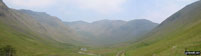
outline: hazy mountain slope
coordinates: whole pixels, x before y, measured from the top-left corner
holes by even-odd
[[[190,51],[199,51],[201,50],[200,46],[201,46],[200,42],[201,42],[200,38],[201,30],[201,1],[197,1],[199,2],[196,2],[187,6],[170,17],[162,23],[148,35],[144,37],[146,37],[146,39],[140,42],[135,44],[129,48],[127,49],[129,49],[126,54],[129,56],[165,56],[185,56],[184,52],[185,50],[186,49]]]
[[[20,12],[13,9],[9,9],[2,1],[3,0],[0,0],[0,48],[3,47],[4,47],[7,45],[9,45],[15,48],[17,56],[53,56],[64,56],[68,55],[73,56],[80,56],[79,54],[75,53],[72,52],[78,49],[75,48],[77,47],[70,44],[65,43],[61,43],[52,38],[52,36],[45,33],[46,32],[49,30],[41,23],[36,20],[32,17],[26,14]]]
[[[90,44],[102,45],[106,45],[118,43],[127,41],[133,39],[138,39],[136,38],[144,34],[145,34],[151,30],[159,24],[155,23],[154,23],[148,20],[143,19],[139,19],[137,20],[128,21],[116,20],[103,20],[97,21],[90,23],[85,22],[81,21],[71,22],[66,22],[67,25],[71,27],[71,28],[76,30],[79,34],[80,35],[87,39]]]
[[[41,12],[35,12],[28,10],[19,10],[19,11],[31,16],[32,17],[42,25],[47,30],[42,33],[47,33],[45,34],[49,35],[54,39],[60,42],[67,43],[78,43],[78,41],[82,41],[82,39],[78,38],[80,36],[77,36],[75,32],[67,26],[64,24],[63,23],[61,20],[56,17],[48,15],[48,14]]]
[[[129,21],[125,24],[116,29],[115,29],[111,32],[112,34],[111,33],[112,37],[116,38],[117,37],[118,37],[122,38],[123,36],[123,40],[121,41],[125,41],[131,39],[136,39],[137,41],[137,37],[139,37],[147,33],[157,26],[159,24],[155,23],[154,23],[148,20],[142,19],[136,19],[138,20],[133,20]]]

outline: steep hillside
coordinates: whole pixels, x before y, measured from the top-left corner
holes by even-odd
[[[79,33],[79,35],[84,36],[82,37],[88,40],[88,43],[98,45],[108,45],[118,43],[124,42],[129,40],[133,39],[137,40],[139,36],[141,36],[145,34],[151,30],[156,26],[159,24],[155,23],[154,23],[148,20],[143,19],[140,19],[136,20],[129,21],[115,20],[103,20],[97,21],[90,23],[89,23],[82,21],[70,22],[66,22],[67,25],[78,32],[76,33]]]
[[[24,13],[18,11],[13,9],[8,8],[3,2],[4,1],[0,0],[0,48],[0,52],[3,52],[3,49],[1,49],[2,47],[6,47],[8,45],[14,48],[17,56],[64,56],[68,55],[73,56],[81,56],[75,52],[74,51],[78,50],[77,47],[66,42],[64,43],[59,42],[57,39],[54,38],[58,37],[59,38],[61,36],[55,36],[49,35],[53,33],[48,33],[49,31],[54,32],[50,30],[57,30],[53,28],[53,29],[48,28],[48,26],[43,23],[42,23],[38,21],[33,17]],[[72,39],[73,39],[73,36],[74,35],[69,35],[65,38]],[[74,34],[69,32],[68,34]],[[3,54],[1,53],[0,53],[1,56]]]
[[[201,49],[201,42],[200,38],[201,30],[201,1],[198,1],[194,3],[187,6],[173,15],[171,16],[166,20],[160,24],[160,25],[147,35],[145,37],[146,39],[137,43],[130,47],[126,53],[127,56],[185,56],[184,52],[185,50],[186,49],[190,51],[200,51]]]
[[[28,15],[38,22],[43,26],[44,26],[45,31],[41,31],[41,32],[51,36],[52,38],[60,42],[65,43],[78,43],[78,41],[82,41],[82,38],[81,40],[77,34],[76,36],[76,33],[71,29],[67,26],[59,19],[57,17],[51,16],[43,12],[36,12],[29,10],[20,10],[18,11],[24,13]]]

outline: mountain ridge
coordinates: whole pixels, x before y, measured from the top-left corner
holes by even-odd
[[[118,43],[127,41],[131,39],[136,39],[141,35],[145,34],[156,26],[157,26],[157,23],[154,23],[148,20],[144,19],[137,19],[135,20],[128,21],[118,20],[103,20],[95,21],[91,23],[89,23],[82,21],[69,22],[65,22],[69,27],[73,29],[85,38],[90,39],[92,40],[88,40],[93,42],[89,44],[107,45],[111,43]],[[118,40],[119,41],[114,41],[114,40]]]

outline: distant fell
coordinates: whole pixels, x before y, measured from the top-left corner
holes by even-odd
[[[84,38],[88,40],[87,43],[98,46],[108,45],[115,44],[128,41],[133,39],[136,40],[141,36],[145,34],[157,26],[158,24],[145,19],[139,19],[135,20],[128,21],[118,20],[103,20],[97,21],[90,23],[85,22],[83,21],[67,22],[66,21],[66,25],[67,25],[71,28],[75,30],[76,30],[77,33],[83,37],[81,38]]]

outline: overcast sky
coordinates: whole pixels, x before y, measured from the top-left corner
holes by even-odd
[[[171,15],[185,6],[193,2],[198,1],[196,0],[4,0],[4,1],[10,8],[21,9],[26,9],[35,11],[40,12],[45,12],[53,16],[57,16],[59,18],[64,21],[76,21],[81,20],[89,22],[106,19],[115,20],[127,20],[125,21],[136,19],[146,19],[150,20],[154,22],[160,23],[161,22]]]

